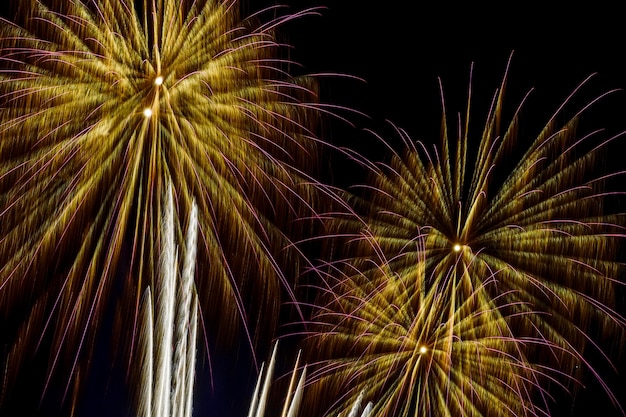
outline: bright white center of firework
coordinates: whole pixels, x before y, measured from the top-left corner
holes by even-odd
[[[453,247],[453,249],[455,252],[459,252],[461,249],[461,245],[457,244],[456,243]]]
[[[427,348],[425,346],[421,346],[419,350],[421,354],[422,353],[423,354],[427,352]]]
[[[144,108],[143,114],[146,118],[150,118],[152,115],[152,110],[150,108],[146,108],[145,110]]]
[[[163,83],[163,78],[162,76],[158,76],[154,81],[154,84],[158,86],[162,85]]]

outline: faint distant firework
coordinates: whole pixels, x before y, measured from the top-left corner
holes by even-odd
[[[194,199],[197,203],[199,223],[197,289],[205,328],[223,342],[236,338],[241,328],[251,344],[277,320],[280,296],[299,261],[289,243],[295,217],[309,217],[312,201],[309,183],[317,148],[314,130],[318,112],[315,84],[310,78],[291,78],[287,73],[290,64],[273,31],[284,22],[313,11],[275,17],[261,24],[263,14],[241,21],[237,0],[157,0],[27,1],[14,2],[16,21],[0,20],[0,302],[5,388],[13,385],[24,363],[36,352],[48,352],[46,387],[60,368],[63,375],[77,375],[84,358],[91,355],[95,338],[107,312],[117,311],[113,342],[128,359],[138,335],[140,300],[147,286],[153,287],[161,246],[162,198],[167,180],[173,182],[175,203],[182,218],[186,218]]]
[[[503,415],[539,415],[549,411],[552,389],[560,387],[568,391],[576,387],[584,369],[601,384],[618,408],[617,400],[597,371],[599,362],[591,362],[590,357],[609,359],[609,347],[618,351],[623,347],[625,320],[615,310],[617,289],[622,283],[624,269],[618,258],[618,243],[624,239],[624,215],[612,213],[605,200],[621,193],[608,191],[605,184],[625,172],[607,172],[601,156],[618,136],[606,137],[601,130],[577,133],[579,120],[596,100],[586,104],[562,125],[563,106],[575,104],[572,97],[553,115],[537,137],[529,141],[519,132],[521,105],[506,125],[502,118],[506,77],[494,97],[484,129],[476,139],[470,121],[471,88],[466,113],[450,124],[444,107],[440,146],[431,149],[396,127],[405,149],[394,153],[389,163],[364,162],[373,172],[364,197],[346,195],[345,202],[363,220],[337,220],[337,234],[345,234],[348,241],[343,247],[346,260],[326,265],[327,277],[315,324],[320,326],[310,346],[328,360],[312,374],[319,387],[344,394],[348,402],[365,388],[383,416],[431,415],[501,415],[489,402],[496,401],[511,405]],[[514,152],[518,141],[524,148],[521,154]]]

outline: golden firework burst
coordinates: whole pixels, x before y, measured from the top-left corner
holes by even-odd
[[[507,312],[492,300],[485,299],[486,287],[475,288],[462,299],[458,299],[459,282],[453,271],[435,285],[426,276],[425,235],[416,239],[419,258],[411,270],[399,275],[389,270],[389,263],[380,258],[375,272],[355,273],[332,282],[332,298],[315,318],[319,331],[312,340],[323,350],[321,366],[311,375],[313,396],[339,398],[328,415],[344,415],[362,394],[373,401],[372,414],[379,416],[445,415],[456,416],[486,416],[541,415],[541,408],[533,405],[533,395],[543,390],[539,381],[550,373],[537,367],[527,359],[524,352],[533,342],[516,339],[509,327]],[[483,286],[496,285],[492,279]],[[344,271],[355,271],[353,264]],[[375,238],[370,237],[370,242],[375,245]]]
[[[311,197],[308,177],[316,160],[316,140],[310,128],[316,123],[315,83],[307,78],[290,78],[286,73],[287,63],[273,31],[287,16],[261,24],[239,18],[237,1],[112,0],[43,2],[32,0],[17,4],[18,22],[0,21],[0,303],[3,331],[2,342],[13,345],[8,354],[8,380],[15,378],[24,359],[41,346],[50,346],[49,375],[61,367],[73,374],[105,313],[119,301],[117,333],[129,353],[136,337],[141,296],[158,266],[164,186],[170,180],[175,190],[175,203],[182,218],[186,218],[193,200],[197,202],[199,224],[197,286],[206,326],[225,341],[235,336],[238,323],[243,322],[251,341],[259,328],[269,328],[277,317],[282,282],[286,284],[286,268],[298,264],[289,246],[290,220],[310,210]]]
[[[624,238],[624,217],[604,211],[604,201],[610,193],[604,189],[604,181],[616,174],[602,172],[599,157],[614,137],[600,139],[600,130],[578,135],[577,126],[582,110],[560,127],[561,107],[518,160],[511,151],[519,140],[520,106],[506,127],[502,121],[505,81],[495,95],[485,126],[477,140],[472,139],[469,101],[465,118],[459,118],[456,136],[449,130],[444,107],[441,146],[430,152],[425,144],[413,141],[403,129],[397,129],[406,149],[393,155],[389,163],[365,164],[373,169],[367,198],[346,197],[363,220],[341,220],[336,224],[350,236],[345,252],[351,259],[340,266],[331,263],[324,301],[317,321],[324,323],[314,344],[316,348],[328,341],[327,354],[334,358],[328,369],[336,369],[339,380],[353,379],[357,386],[349,392],[352,399],[365,386],[382,398],[373,398],[383,415],[500,415],[475,397],[480,392],[511,407],[503,415],[540,414],[549,408],[542,391],[550,386],[571,387],[586,367],[604,384],[586,353],[590,349],[605,356],[600,341],[611,339],[612,345],[623,343],[625,320],[615,312],[615,294],[623,269],[617,258],[618,242]],[[607,387],[607,393],[616,404],[616,398]],[[345,359],[336,354],[346,350]]]

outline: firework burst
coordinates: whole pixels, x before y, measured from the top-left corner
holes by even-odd
[[[329,396],[335,390],[343,394],[329,415],[345,413],[358,398],[364,396],[375,400],[372,410],[373,415],[384,416],[438,415],[469,416],[541,415],[540,409],[532,404],[532,394],[541,389],[539,378],[552,377],[529,362],[522,351],[534,342],[516,339],[510,331],[506,312],[501,310],[490,300],[485,300],[485,287],[476,288],[463,299],[456,301],[459,282],[452,272],[436,285],[429,283],[425,275],[427,263],[424,257],[424,235],[415,239],[420,258],[414,263],[412,272],[399,275],[389,270],[389,262],[380,259],[377,273],[345,275],[332,286],[332,300],[316,318],[321,332],[316,336],[326,355],[335,359],[325,361],[311,377],[315,384],[313,389],[318,395]],[[487,280],[484,286],[495,285],[495,280]],[[352,265],[345,270],[354,270]]]
[[[185,219],[194,199],[198,206],[198,295],[203,309],[205,326],[212,328],[221,340],[232,338],[238,323],[243,322],[249,336],[276,319],[285,266],[298,264],[288,247],[289,220],[308,211],[311,197],[305,184],[315,158],[316,140],[309,128],[316,120],[314,83],[308,79],[294,79],[285,74],[286,62],[273,32],[277,26],[295,16],[283,16],[263,24],[239,20],[237,0],[209,1],[146,0],[46,1],[20,1],[16,13],[20,22],[0,21],[0,307],[2,311],[3,343],[9,345],[7,382],[14,380],[23,360],[42,346],[50,346],[49,375],[61,367],[75,374],[80,352],[85,353],[105,313],[119,293],[120,343],[130,353],[136,337],[141,295],[157,274],[163,196],[166,182],[173,183],[178,210]]]
[[[591,347],[595,356],[605,355],[599,343],[610,338],[613,345],[622,347],[624,320],[615,310],[615,294],[623,270],[617,259],[617,245],[624,235],[624,218],[605,212],[605,180],[619,174],[598,172],[601,154],[615,137],[599,140],[601,131],[578,135],[577,124],[587,105],[561,127],[558,123],[563,105],[519,158],[513,158],[520,122],[520,105],[507,126],[502,122],[505,81],[494,97],[480,140],[473,139],[470,124],[471,88],[465,117],[458,117],[457,129],[450,129],[444,107],[441,146],[432,151],[397,128],[406,150],[394,154],[388,164],[365,163],[373,173],[367,199],[349,196],[347,200],[363,218],[363,226],[352,220],[338,222],[353,240],[346,245],[350,259],[341,268],[333,263],[326,290],[331,300],[316,319],[323,324],[318,340],[334,358],[328,369],[338,369],[344,381],[351,374],[359,387],[350,391],[351,399],[365,385],[382,398],[374,398],[384,415],[499,415],[477,399],[478,393],[511,406],[506,415],[535,415],[550,411],[546,387],[559,385],[567,390],[579,379],[583,368],[591,371],[604,384],[586,355]],[[607,387],[608,396],[616,403],[616,398]],[[345,350],[347,357],[335,356]]]

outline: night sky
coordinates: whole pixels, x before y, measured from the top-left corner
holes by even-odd
[[[586,8],[573,8],[569,5],[533,7],[520,3],[492,8],[467,2],[461,7],[446,1],[422,7],[405,0],[368,1],[350,0],[288,0],[281,2],[294,11],[319,6],[321,16],[309,16],[285,25],[279,33],[282,40],[293,45],[290,57],[302,65],[291,69],[296,74],[334,73],[347,75],[322,77],[321,100],[361,112],[368,117],[348,111],[340,111],[341,115],[351,120],[354,127],[338,120],[326,120],[323,129],[324,139],[334,144],[351,147],[372,158],[380,156],[381,147],[366,130],[381,132],[393,143],[394,139],[387,120],[407,130],[409,134],[427,143],[437,143],[441,110],[438,76],[442,80],[448,113],[464,112],[471,62],[475,63],[473,87],[478,127],[482,123],[495,89],[499,86],[509,58],[512,54],[506,103],[515,106],[530,88],[535,88],[524,111],[540,127],[574,88],[590,74],[597,73],[587,87],[587,98],[613,88],[626,89],[626,38],[623,33],[623,15],[618,4],[604,9],[586,3]],[[233,354],[216,355],[213,378],[216,386],[212,395],[206,368],[197,376],[195,416],[228,417],[245,416],[254,381],[243,382],[233,376]],[[118,376],[91,387],[77,416],[132,415],[131,408],[120,388]],[[590,412],[610,417],[619,415],[596,384],[590,383],[588,389],[580,392],[573,405],[565,401],[553,408],[556,416],[583,416]],[[615,132],[626,129],[626,91],[608,98],[593,114],[594,122]],[[342,160],[341,167],[324,173],[326,179],[344,187],[364,180],[356,167]],[[607,373],[607,378],[626,408],[626,359],[616,363],[623,376]],[[244,0],[243,10],[253,12],[276,2]],[[243,348],[236,363],[239,368],[246,368],[248,352]],[[620,157],[606,163],[618,165],[623,164]],[[329,162],[336,163],[341,157],[328,155]],[[109,378],[95,371],[96,378]],[[57,415],[57,411],[51,410],[44,415]],[[275,410],[271,410],[270,417],[279,415]],[[228,381],[219,387],[221,377]]]

